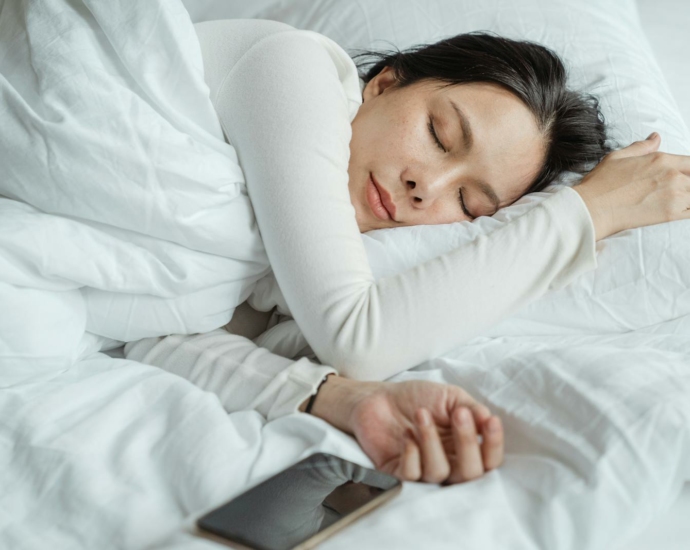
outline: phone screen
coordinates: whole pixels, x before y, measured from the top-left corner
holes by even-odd
[[[199,528],[231,541],[262,550],[285,550],[293,548],[317,537],[321,540],[389,498],[400,489],[400,481],[392,476],[367,468],[328,454],[318,453],[307,458],[263,482],[220,507],[200,518],[197,522]],[[304,545],[300,548],[307,548],[312,545]]]

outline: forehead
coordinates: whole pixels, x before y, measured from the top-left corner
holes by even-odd
[[[434,83],[426,88],[427,99],[434,106],[450,106],[452,101],[459,106],[468,117],[482,130],[490,130],[484,126],[499,126],[523,133],[532,135],[539,134],[536,118],[524,102],[509,90],[496,84],[488,83],[474,83],[451,85]]]

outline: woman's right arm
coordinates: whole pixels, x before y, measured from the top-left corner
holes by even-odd
[[[356,70],[344,51],[327,39],[302,30],[269,35],[252,46],[237,62],[219,90],[216,101],[221,122],[240,159],[264,243],[279,286],[292,313],[309,344],[323,363],[333,365],[342,375],[359,379],[384,379],[459,346],[549,290],[565,286],[577,276],[596,267],[595,239],[622,227],[611,222],[614,213],[631,206],[632,198],[623,204],[608,204],[610,196],[619,198],[620,193],[598,195],[590,190],[603,187],[604,175],[621,188],[628,187],[622,169],[608,168],[595,174],[578,189],[564,188],[509,224],[462,247],[395,276],[375,280],[369,266],[348,193],[348,166],[351,129],[348,113],[348,100],[341,83],[344,73]],[[641,186],[652,190],[654,174],[662,175],[651,156],[637,163],[652,166]],[[614,218],[631,221],[631,214]],[[659,217],[655,223],[669,220]]]

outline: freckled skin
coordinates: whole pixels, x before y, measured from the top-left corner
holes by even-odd
[[[518,98],[508,91],[494,84],[478,83],[448,86],[436,81],[419,82],[404,88],[396,88],[392,69],[386,68],[369,82],[363,91],[363,102],[352,124],[352,138],[350,143],[349,190],[360,231],[403,226],[439,224],[473,219],[463,212],[459,197],[460,189],[467,209],[472,216],[493,215],[495,208],[475,184],[476,179],[483,180],[493,187],[501,201],[500,208],[509,205],[522,196],[541,168],[545,146],[532,113]],[[366,198],[366,189],[370,172],[379,184],[389,192],[396,207],[396,221],[381,219],[375,216]],[[474,143],[470,151],[466,153],[462,146],[463,133],[450,100],[464,111],[472,128]],[[438,137],[447,152],[439,148],[428,128],[430,113]]]

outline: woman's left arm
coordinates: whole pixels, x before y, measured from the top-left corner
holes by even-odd
[[[204,390],[217,395],[226,411],[256,410],[269,420],[297,412],[300,404],[314,394],[325,376],[336,372],[333,368],[315,364],[304,358],[295,361],[272,353],[268,350],[257,346],[250,340],[240,335],[232,334],[221,328],[204,334],[180,335],[147,338],[125,344],[125,358],[158,367],[188,380]]]
[[[190,381],[202,389],[217,395],[226,411],[256,410],[269,420],[304,410],[311,396],[317,393],[311,413],[354,437],[379,469],[406,480],[455,483],[473,479],[498,466],[503,458],[503,434],[500,419],[491,415],[487,407],[478,403],[459,387],[422,381],[398,383],[384,382],[363,382],[339,377],[332,368],[312,363],[305,358],[295,361],[276,355],[241,336],[220,329],[204,334],[149,338],[126,344],[125,358],[158,367]],[[462,421],[461,410],[469,412],[469,420]],[[478,442],[477,434],[483,435],[482,444]]]

